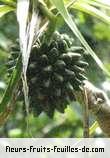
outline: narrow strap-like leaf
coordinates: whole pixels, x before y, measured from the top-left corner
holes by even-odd
[[[0,17],[1,17],[7,13],[14,10],[16,9],[7,5],[0,5]]]
[[[8,107],[8,106],[12,100],[13,96],[18,84],[19,80],[21,79],[22,65],[21,54],[20,57],[19,57],[15,68],[11,76],[10,81],[7,88],[5,92],[2,100],[0,104],[0,112],[6,111],[5,110],[5,108]]]
[[[56,7],[64,19],[65,21],[76,36],[80,41],[82,44],[87,50],[94,59],[98,65],[106,74],[110,76],[110,74],[108,70],[107,70],[102,62],[92,49],[88,44],[77,27],[75,23],[69,14],[64,4],[63,0],[51,0],[51,1]]]

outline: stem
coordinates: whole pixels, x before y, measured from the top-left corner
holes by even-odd
[[[84,138],[89,138],[89,111],[88,107],[89,109],[88,104],[88,100],[86,91],[85,87],[81,87],[83,88],[83,90],[79,92],[75,92],[75,96],[77,100],[80,104],[81,106],[82,104],[83,112],[83,134]]]
[[[45,17],[45,14],[50,21],[54,21],[56,18],[54,14],[50,11],[44,3],[39,2],[38,7]]]
[[[47,17],[50,22],[47,30],[46,33],[44,41],[45,44],[45,42],[48,43],[49,42],[51,38],[53,33],[54,33],[56,26],[56,20],[57,20],[55,15],[48,9],[46,5],[40,2],[39,1],[39,5],[38,6],[40,10],[43,14],[43,15],[47,16]]]
[[[1,112],[0,115],[0,126],[4,125],[8,119],[10,115],[13,111],[13,106],[15,103],[17,99],[18,95],[18,89],[17,87],[15,93],[13,93],[13,97],[11,99],[10,104],[8,104],[8,105],[5,109],[5,111]]]
[[[89,116],[88,103],[88,99],[85,87],[84,90],[84,108],[82,109],[84,109],[83,113],[84,119],[84,130],[83,134],[84,138],[89,138]]]

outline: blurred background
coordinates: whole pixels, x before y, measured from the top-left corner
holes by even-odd
[[[18,101],[16,104],[12,114],[4,126],[0,127],[0,137],[7,137],[11,138],[18,137],[61,137],[59,138],[68,137],[83,137],[83,124],[82,119],[83,121],[82,107],[76,102],[71,103],[65,110],[64,115],[56,111],[53,118],[50,118],[44,113],[37,117],[33,116],[31,113],[28,118],[26,117],[25,110],[21,102]],[[75,17],[76,24],[88,43],[93,49],[109,70],[110,70],[110,26],[88,15],[78,11],[77,12],[70,8],[70,14]],[[12,45],[18,37],[18,31],[19,31],[15,12],[11,12],[0,18],[0,99],[1,99],[9,81],[9,79],[7,76],[7,71],[6,64],[8,60],[9,54],[10,45]],[[89,80],[96,86],[102,88],[110,97],[110,78],[108,78],[105,75],[97,65],[90,55],[85,51],[84,58],[88,61],[89,65],[86,74]],[[74,36],[68,27],[64,22],[63,19],[59,19],[59,23],[57,29],[62,33],[66,33],[73,37],[75,41],[76,45],[80,45],[80,43]],[[100,128],[98,127],[94,133],[93,132],[93,137],[104,137],[103,133],[102,133]],[[90,115],[90,125],[95,121],[94,117]]]

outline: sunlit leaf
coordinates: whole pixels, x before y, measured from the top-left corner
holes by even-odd
[[[96,7],[99,7],[99,10],[101,8],[110,9],[110,1],[108,0],[77,0],[79,1],[75,0],[77,1],[73,0],[69,1],[71,0],[64,0],[65,3],[71,3],[75,1],[75,2],[82,3],[89,4]]]
[[[93,1],[97,3],[94,4],[100,5],[98,6],[105,7],[106,9],[110,9],[110,0],[95,0]],[[86,0],[86,1],[87,1],[88,0]],[[91,1],[92,3],[92,0]]]
[[[89,134],[92,135],[95,131],[98,126],[99,128],[99,125],[97,121],[95,121],[89,129]]]
[[[14,10],[14,8],[6,5],[0,5],[0,17],[1,17],[7,13]]]
[[[100,10],[86,3],[80,2],[82,3],[79,2],[77,2],[73,5],[72,6],[73,8],[84,12],[96,17],[97,18],[110,25],[110,17],[108,16]]]
[[[28,88],[26,74],[27,68],[32,46],[34,38],[35,35],[39,28],[40,21],[39,14],[38,16],[39,12],[37,9],[37,1],[32,1],[28,0],[22,1],[23,0],[18,0],[17,3],[17,17],[19,25],[19,30],[20,46],[22,54],[23,71],[23,79],[22,77],[23,83],[23,87],[25,99],[25,103],[27,108],[27,113],[28,111],[29,102],[28,97]],[[31,13],[29,18],[29,16],[30,6],[31,4],[32,8]],[[24,11],[25,9],[25,13]]]

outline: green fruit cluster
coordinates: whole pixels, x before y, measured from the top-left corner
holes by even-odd
[[[46,112],[49,116],[53,116],[54,110],[56,109],[61,112],[63,112],[66,107],[71,101],[75,101],[75,91],[76,91],[80,90],[82,83],[82,81],[86,79],[84,75],[85,71],[85,67],[88,65],[86,62],[82,61],[82,57],[80,53],[81,51],[85,51],[80,47],[74,47],[73,44],[74,43],[72,38],[65,34],[60,34],[57,32],[55,32],[52,37],[52,40],[48,43],[42,43],[41,39],[38,41],[33,45],[30,57],[29,62],[27,73],[27,76],[29,89],[30,109],[32,109],[36,114],[40,114],[42,111]],[[11,64],[15,65],[14,64],[15,61],[19,51],[19,47],[15,46],[17,47],[13,47],[11,55]]]

